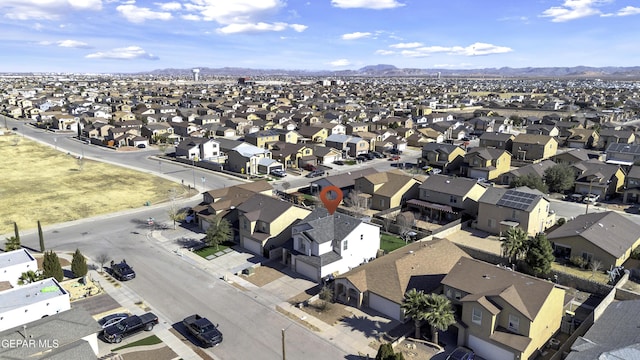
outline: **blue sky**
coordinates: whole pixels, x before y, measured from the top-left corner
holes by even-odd
[[[402,68],[466,69],[504,67],[638,66],[640,58],[640,0],[281,0],[0,0],[0,72],[83,72],[98,73],[147,71],[166,68],[221,67],[243,67],[267,69],[326,70],[358,69],[366,65],[389,64]]]

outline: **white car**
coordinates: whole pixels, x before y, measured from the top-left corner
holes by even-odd
[[[585,195],[582,201],[585,203],[594,203],[599,199],[599,195],[593,194],[589,194]]]

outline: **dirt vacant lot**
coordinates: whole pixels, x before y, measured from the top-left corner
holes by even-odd
[[[38,219],[43,226],[112,212],[144,206],[145,202],[156,203],[168,200],[168,189],[177,188],[182,191],[181,185],[156,176],[120,167],[89,160],[81,160],[41,144],[16,135],[0,135],[0,198],[2,202],[0,209],[0,234],[8,234],[13,232],[13,222],[17,223],[20,230],[36,228]]]

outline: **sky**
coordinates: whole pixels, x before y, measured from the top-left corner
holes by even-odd
[[[0,0],[0,72],[131,73],[171,68],[238,67],[260,69],[315,70],[356,70],[368,65],[387,64],[402,68],[439,69],[472,69],[510,67],[640,66],[640,0],[143,0]]]

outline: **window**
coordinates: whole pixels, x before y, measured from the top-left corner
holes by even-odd
[[[495,220],[493,219],[488,219],[488,227],[490,228],[494,228],[495,226]]]
[[[306,244],[305,242],[301,240],[299,244],[299,250],[302,252],[306,252]]]
[[[452,293],[451,289],[447,289],[446,292],[446,296],[447,298],[451,298],[452,297]]]
[[[380,206],[384,206],[384,199],[380,199],[379,204],[380,202]]]
[[[472,322],[478,325],[481,325],[482,319],[482,313],[481,309],[474,307],[472,311]]]
[[[509,315],[509,320],[508,329],[511,331],[518,332],[519,330],[519,317],[513,315]]]
[[[593,254],[591,253],[586,252],[582,252],[582,257],[585,261],[590,262],[591,262],[593,258]]]
[[[513,210],[512,213],[512,219],[517,219],[518,217],[518,212],[517,210]]]
[[[450,195],[450,203],[457,203],[457,197],[453,195]]]
[[[343,243],[343,251],[348,249],[348,240],[344,240]]]
[[[456,300],[460,300],[461,298],[461,293],[457,291],[455,293],[455,298]]]

